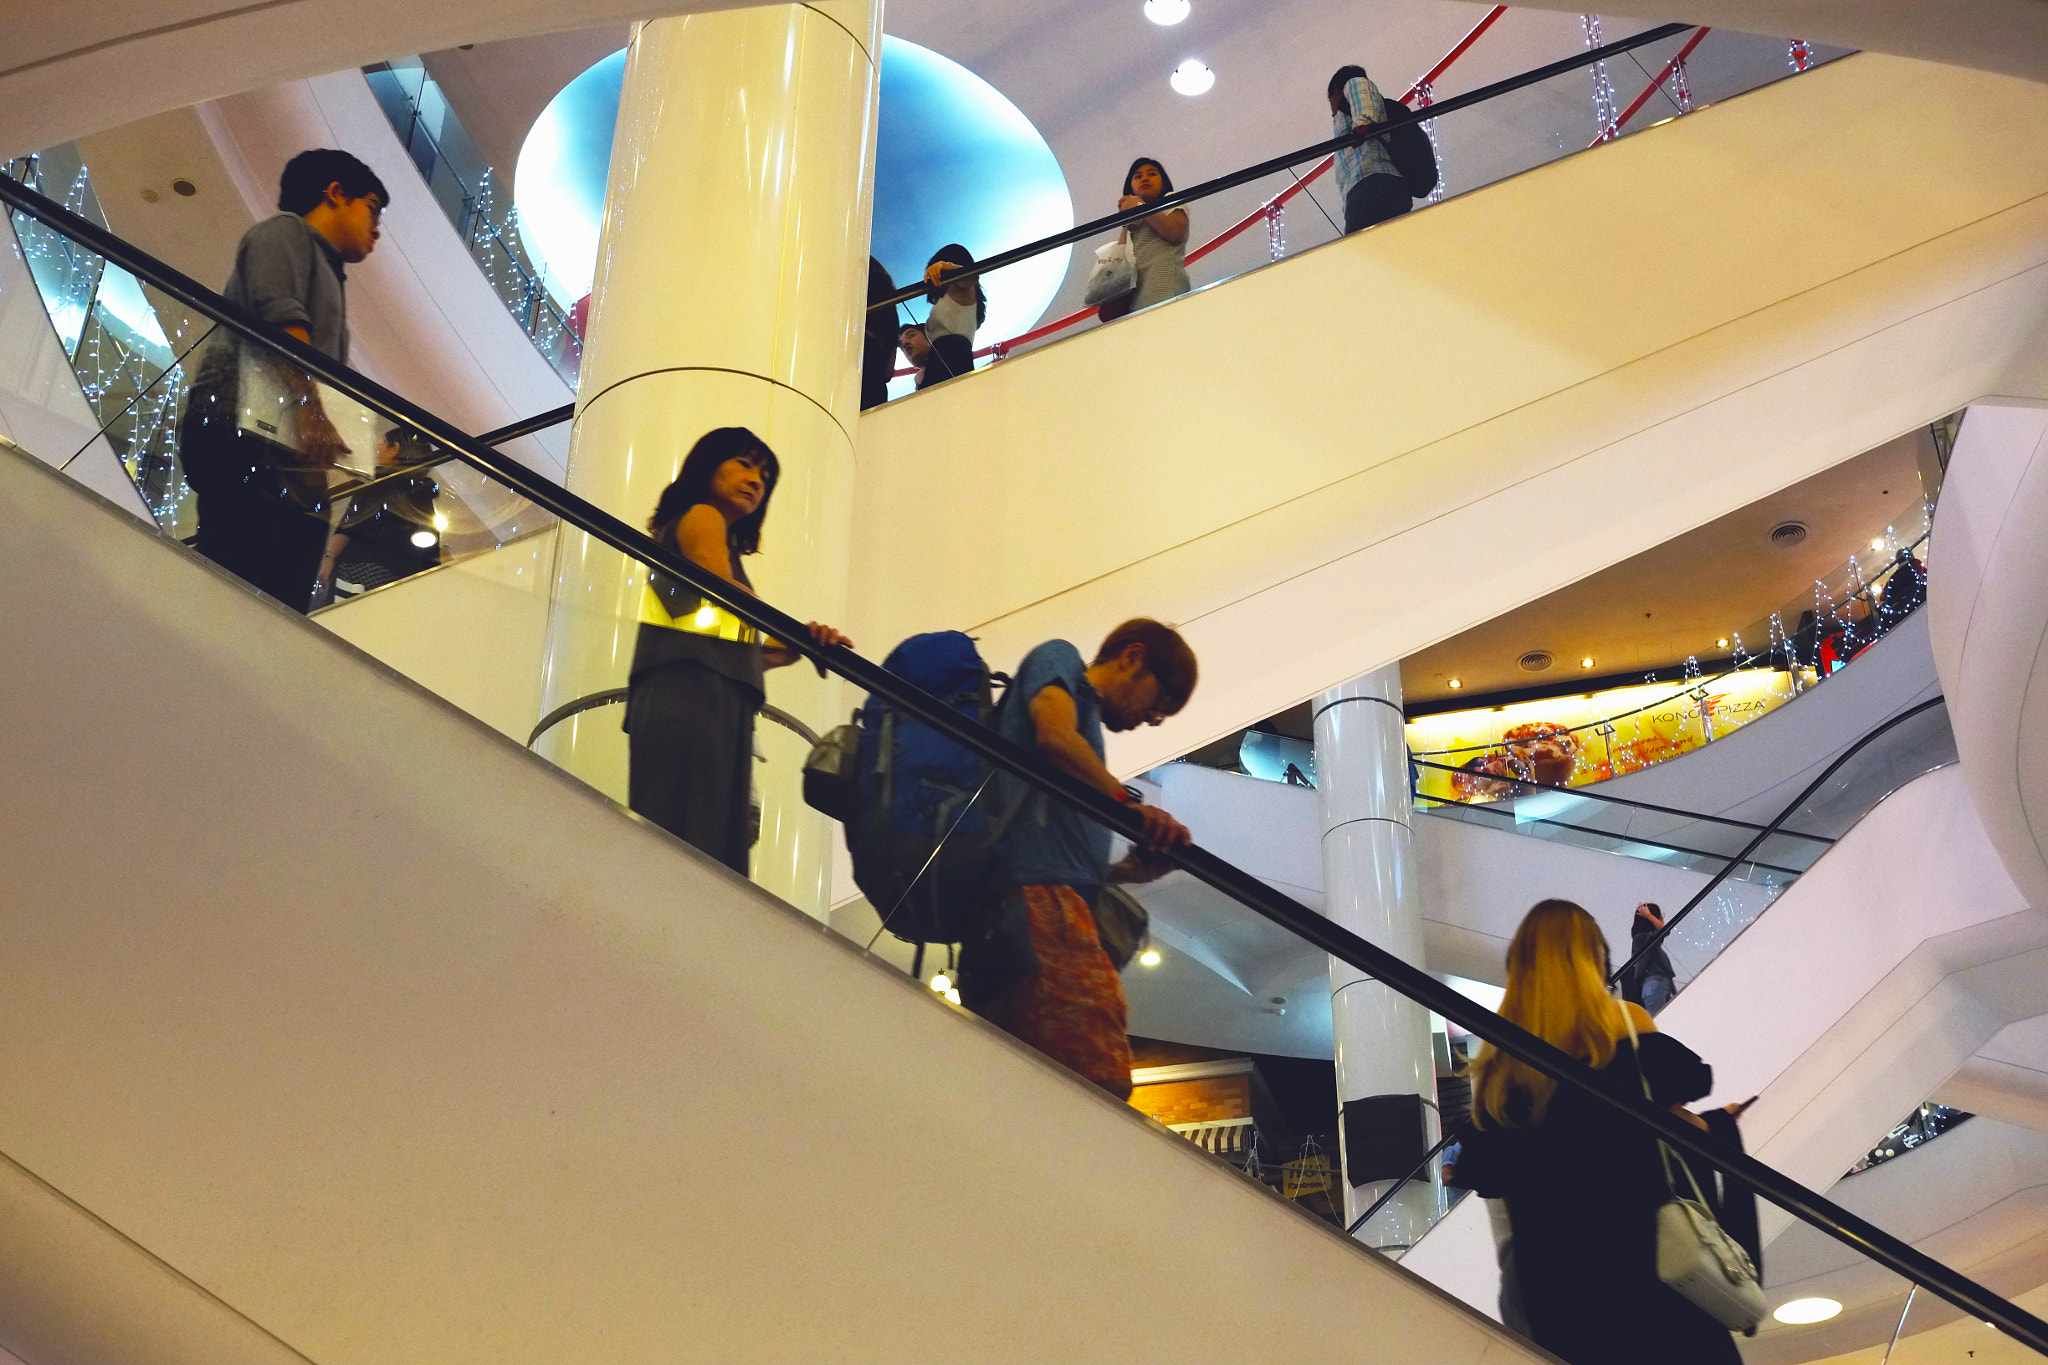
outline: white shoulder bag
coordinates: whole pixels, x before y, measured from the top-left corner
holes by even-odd
[[[1681,1160],[1693,1197],[1689,1199],[1677,1192],[1672,1171],[1672,1153],[1660,1138],[1657,1143],[1670,1198],[1658,1208],[1656,1218],[1658,1279],[1727,1328],[1752,1336],[1765,1313],[1766,1301],[1750,1256],[1718,1223],[1690,1168]],[[1626,1003],[1623,1010],[1645,1098],[1655,1102],[1641,1064],[1639,1039]]]
[[[1127,238],[1096,249],[1095,261],[1084,292],[1084,302],[1090,306],[1098,306],[1136,291],[1138,284],[1134,247]]]

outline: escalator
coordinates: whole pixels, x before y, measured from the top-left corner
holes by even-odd
[[[0,741],[11,868],[0,915],[5,1208],[29,1237],[0,1263],[0,1344],[35,1365],[212,1359],[565,1358],[601,1341],[609,1358],[791,1359],[895,1360],[943,1345],[975,1359],[1253,1357],[1374,1351],[1423,1362],[1539,1358],[1531,1348],[984,1025],[424,690],[25,456],[0,457],[0,688],[19,722]],[[1236,900],[1245,923],[1342,959],[1706,1160],[1800,1219],[2046,1352],[2048,1326],[1758,1163],[1715,1153],[1689,1128],[1200,847],[1175,855],[1179,871]],[[499,454],[76,222],[49,217],[225,325],[601,543],[683,580],[775,638],[801,638],[799,625]],[[1004,743],[847,650],[814,658],[1116,830],[1137,828],[1130,810]]]
[[[2033,338],[2048,310],[2042,214],[2048,155],[2031,132],[2048,112],[2042,86],[1987,80],[1865,53],[1546,166],[871,412],[862,420],[852,633],[891,640],[938,620],[974,631],[999,658],[1140,608],[1183,626],[1208,667],[1179,733],[1144,731],[1113,743],[1112,767],[1136,773],[1650,547],[1993,392],[2048,396]],[[1967,193],[1932,197],[1873,125],[1908,126]]]

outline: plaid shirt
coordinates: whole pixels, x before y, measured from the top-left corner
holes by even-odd
[[[1398,175],[1383,140],[1370,140],[1357,146],[1339,150],[1335,155],[1335,172],[1340,189],[1345,196],[1362,180],[1373,174]],[[1380,93],[1370,79],[1354,77],[1344,85],[1343,94],[1353,117],[1340,112],[1333,115],[1333,136],[1340,136],[1364,124],[1384,122],[1388,117],[1387,107]]]

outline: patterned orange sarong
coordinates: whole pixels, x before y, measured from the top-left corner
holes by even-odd
[[[1124,1101],[1131,1094],[1131,1055],[1127,1034],[1127,1009],[1119,976],[1100,944],[1090,906],[1073,888],[1062,885],[1027,885],[1019,888],[1039,966],[980,1012],[994,1024]]]

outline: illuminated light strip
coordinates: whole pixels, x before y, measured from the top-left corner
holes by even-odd
[[[1682,68],[1683,63],[1710,31],[1710,27],[1702,26],[1687,42],[1659,73],[1618,116],[1613,123],[1590,144],[1589,148],[1611,140],[1618,135],[1619,131],[1670,78]]]

